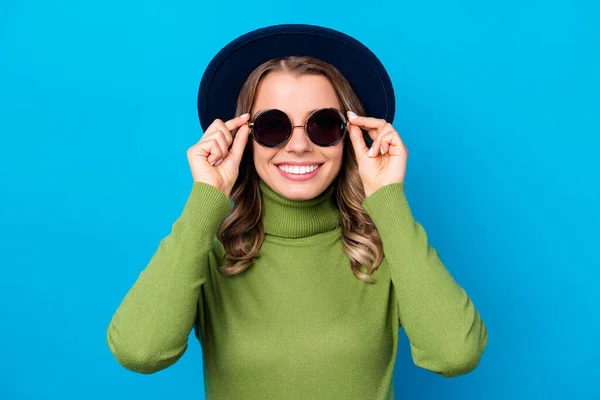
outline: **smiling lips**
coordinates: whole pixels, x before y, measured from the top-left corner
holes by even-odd
[[[291,174],[303,174],[310,173],[314,171],[318,168],[319,168],[320,164],[306,165],[291,165],[281,164],[277,166],[279,169]]]
[[[322,164],[314,163],[312,164],[308,164],[300,165],[296,164],[292,165],[288,164],[281,164],[277,165],[277,168],[284,177],[291,180],[298,181],[303,181],[311,179],[318,174],[319,171]]]

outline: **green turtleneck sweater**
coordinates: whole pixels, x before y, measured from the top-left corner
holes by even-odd
[[[232,209],[232,203],[224,193],[206,183],[194,183],[183,211],[117,309],[107,329],[108,346],[120,364],[139,373],[154,373],[173,364],[184,354],[192,329],[201,342],[204,365],[206,398],[211,400],[296,399],[375,400],[394,399],[393,369],[397,351],[399,328],[403,327],[408,337],[413,361],[418,366],[447,377],[466,373],[476,368],[487,342],[487,329],[472,301],[443,265],[435,249],[429,244],[423,227],[413,219],[401,182],[384,186],[366,198],[362,205],[377,227],[383,242],[385,259],[373,275],[377,283],[371,284],[358,280],[349,268],[349,260],[342,247],[339,210],[335,206],[332,186],[316,198],[303,201],[284,199],[260,180],[264,209],[265,239],[260,250],[260,257],[242,275],[222,277],[216,268],[225,263],[223,247],[216,238],[217,228]]]

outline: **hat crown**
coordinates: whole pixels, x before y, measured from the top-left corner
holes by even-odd
[[[234,118],[238,94],[245,80],[255,68],[272,59],[293,56],[309,56],[317,58],[336,67],[348,81],[364,107],[367,115],[393,122],[395,111],[395,95],[389,75],[377,56],[363,44],[356,39],[342,32],[322,26],[303,24],[280,24],[260,28],[241,35],[230,42],[219,51],[209,63],[202,77],[198,91],[197,106],[201,127],[204,131],[217,118],[225,120]]]

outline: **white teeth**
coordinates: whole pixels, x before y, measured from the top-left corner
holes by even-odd
[[[282,170],[288,173],[297,174],[304,174],[312,172],[318,168],[319,167],[318,165],[308,166],[293,166],[279,165],[278,167]]]

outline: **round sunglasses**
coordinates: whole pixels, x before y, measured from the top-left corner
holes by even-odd
[[[270,109],[259,111],[253,116],[248,124],[251,130],[251,134],[256,141],[262,146],[272,148],[279,147],[288,142],[295,127],[304,127],[309,139],[315,144],[322,147],[327,147],[335,145],[343,139],[347,131],[347,121],[343,114],[338,110],[334,108],[323,108],[312,112],[309,116],[305,125],[294,125],[288,115],[283,111],[276,109]]]

